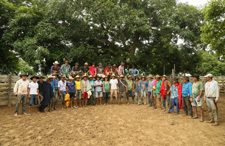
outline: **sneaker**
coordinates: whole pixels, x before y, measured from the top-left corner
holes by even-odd
[[[15,113],[14,116],[17,116],[19,114]]]
[[[212,120],[208,121],[208,123],[213,123],[214,121],[215,120]]]
[[[26,115],[28,114],[24,112],[23,114]]]

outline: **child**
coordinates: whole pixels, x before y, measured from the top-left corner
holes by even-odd
[[[94,94],[94,82],[93,77],[91,74],[89,77],[89,82],[91,86],[91,91],[92,95],[91,96],[88,100],[89,100],[89,103],[87,104],[92,105],[92,101],[95,106],[96,102]]]
[[[37,105],[38,100],[39,90],[38,91],[39,85],[38,87],[37,79],[40,79],[36,76],[33,76],[29,79],[32,80],[30,84],[29,82],[28,91],[29,105],[28,103],[29,111],[29,115],[31,112],[31,106],[33,103],[36,111],[38,110],[37,107],[38,103]]]
[[[103,84],[102,86],[102,81],[101,81],[99,76],[97,76],[97,79],[94,83],[96,95],[95,98],[96,96],[96,105],[98,102],[98,97],[100,102],[99,104],[102,105],[102,99],[103,95],[102,92],[102,88]]]
[[[85,75],[87,74],[83,75],[83,80],[81,82],[81,87],[82,95],[82,99],[84,99],[85,103],[84,101],[84,106],[87,106],[88,92],[90,89],[91,91],[91,86],[88,80],[87,79],[87,75]]]
[[[77,99],[75,97],[76,92],[77,94],[76,89],[76,84],[73,80],[73,77],[71,76],[69,76],[69,80],[66,84],[67,89],[67,93],[69,93],[71,101],[70,99],[70,101],[71,109],[72,107],[72,103],[74,98],[74,108],[76,108],[75,104],[76,106],[77,104]]]
[[[76,82],[75,80],[76,88],[77,92],[76,97],[79,102],[79,106],[81,107],[81,84],[80,77],[78,74],[75,78]],[[77,104],[77,103],[76,102],[76,104]]]
[[[128,76],[127,85],[128,90],[127,93],[127,104],[129,104],[129,94],[132,98],[133,103],[134,105],[134,97],[133,93],[134,89],[134,85],[132,80],[132,76],[130,75]]]
[[[134,88],[135,96],[136,100],[136,104],[138,104],[138,98],[140,95],[139,88],[140,80],[138,76],[135,77]]]
[[[108,103],[109,94],[110,88],[110,84],[108,80],[108,78],[109,77],[105,76],[105,81],[103,81],[103,87],[104,97],[104,101],[105,101],[104,105],[107,105]]]
[[[140,105],[140,102],[143,102],[141,103],[145,105],[146,103],[146,93],[148,89],[148,82],[146,80],[145,76],[142,76],[141,79],[142,79],[139,84],[139,89],[141,92],[141,99],[138,104]]]

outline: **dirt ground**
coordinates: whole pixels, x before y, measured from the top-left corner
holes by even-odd
[[[14,111],[14,107],[10,108],[6,107],[0,107],[0,145],[9,146],[14,146],[18,145],[23,146],[29,145],[40,146],[53,146],[64,145],[68,146],[73,145],[93,145],[97,146],[106,145],[116,145],[121,146],[128,145],[137,146],[141,145],[162,146],[190,146],[194,145],[201,146],[225,146],[225,96],[221,97],[218,105],[219,109],[219,126],[215,127],[208,123],[209,117],[207,112],[205,112],[205,122],[201,123],[198,119],[192,119],[183,116],[183,109],[178,116],[176,113],[168,114],[164,111],[143,105],[138,106],[133,104],[127,105],[121,105],[93,106],[75,109],[57,109],[56,111],[43,113],[32,113],[30,116],[26,115],[19,115],[16,117],[13,116]]]

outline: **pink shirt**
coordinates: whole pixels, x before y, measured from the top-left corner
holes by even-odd
[[[119,74],[124,74],[124,66],[121,66],[120,64],[119,68],[118,72],[119,70]]]

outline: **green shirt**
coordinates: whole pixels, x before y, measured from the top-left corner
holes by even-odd
[[[105,83],[105,81],[103,81],[103,85],[104,85],[105,92],[110,92],[110,83],[108,82],[109,83]]]
[[[160,80],[159,81],[158,80],[156,84],[156,88],[154,92],[155,93],[160,93],[161,82],[163,81]]]
[[[125,69],[125,75],[129,74],[129,69]]]
[[[197,98],[195,97],[199,96],[201,90],[202,91],[203,90],[203,86],[202,82],[198,81],[197,83],[194,82],[192,86],[192,92],[193,98]]]
[[[132,90],[133,88],[133,81],[131,80],[127,80],[127,82],[128,90]]]

